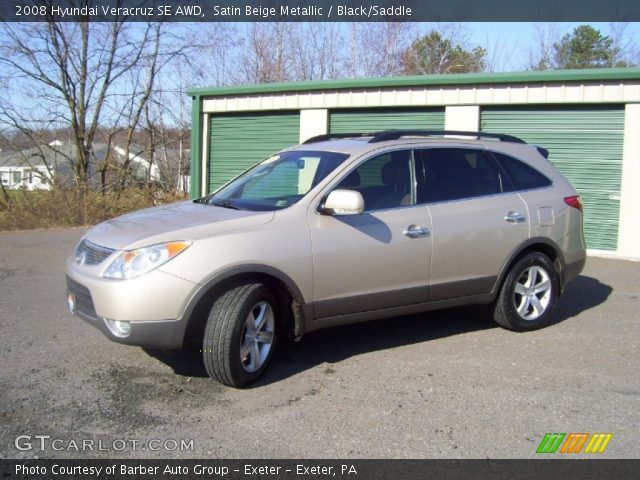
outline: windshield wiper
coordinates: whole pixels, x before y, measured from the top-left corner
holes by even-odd
[[[243,210],[242,208],[236,205],[233,205],[230,200],[219,201],[215,201],[213,200],[209,203],[215,206],[232,209],[237,210]]]

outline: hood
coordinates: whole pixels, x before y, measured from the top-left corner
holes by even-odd
[[[86,236],[88,240],[99,245],[119,250],[137,248],[166,241],[187,240],[193,240],[206,236],[211,236],[232,230],[251,227],[267,223],[273,219],[274,212],[236,210],[188,201],[154,207],[130,213],[104,222],[89,230]]]

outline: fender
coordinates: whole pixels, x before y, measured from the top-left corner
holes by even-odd
[[[267,265],[257,264],[241,264],[218,272],[206,280],[200,287],[207,290],[227,279],[237,275],[251,273],[265,274],[276,278],[282,282],[287,288],[293,297],[295,301],[301,304],[306,304],[305,300],[300,290],[297,285],[289,276],[278,269]]]
[[[306,303],[305,299],[301,291],[297,285],[289,276],[278,269],[267,265],[257,264],[242,264],[218,272],[208,278],[201,284],[200,283],[186,303],[181,317],[185,322],[185,330],[186,328],[186,322],[191,322],[191,318],[200,303],[208,292],[226,280],[233,277],[244,274],[264,274],[275,278],[282,282],[293,298],[293,306],[296,337],[301,336],[304,331],[304,327],[305,321],[311,318],[311,305]]]
[[[528,248],[533,245],[539,244],[543,244],[553,249],[560,264],[560,268],[559,275],[561,288],[564,288],[563,272],[565,268],[566,264],[562,251],[556,243],[549,239],[544,237],[533,237],[518,245],[511,253],[503,265],[492,290],[491,295],[495,298],[504,279],[508,272],[508,268],[519,255]]]

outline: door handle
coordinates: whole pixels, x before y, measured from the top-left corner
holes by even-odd
[[[403,231],[404,235],[410,238],[417,238],[429,236],[429,232],[428,228],[417,225],[410,225],[407,229]]]
[[[504,218],[508,223],[521,223],[525,221],[526,220],[525,216],[514,211],[510,211]]]

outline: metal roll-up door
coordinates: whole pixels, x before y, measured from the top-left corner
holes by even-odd
[[[440,130],[444,129],[445,120],[444,109],[428,109],[401,108],[397,109],[360,109],[331,111],[330,120],[330,133],[363,133],[394,129],[433,129]]]
[[[269,113],[212,114],[210,124],[209,169],[209,192],[213,191],[249,167],[276,152],[299,143],[299,137],[300,117],[299,112],[293,112]]]
[[[481,129],[485,131],[510,134],[520,137],[529,143],[548,148],[552,162],[571,182],[581,195],[584,205],[584,225],[587,247],[593,249],[616,250],[618,231],[623,147],[624,107],[615,105],[598,106],[571,106],[483,108],[481,114]]]

